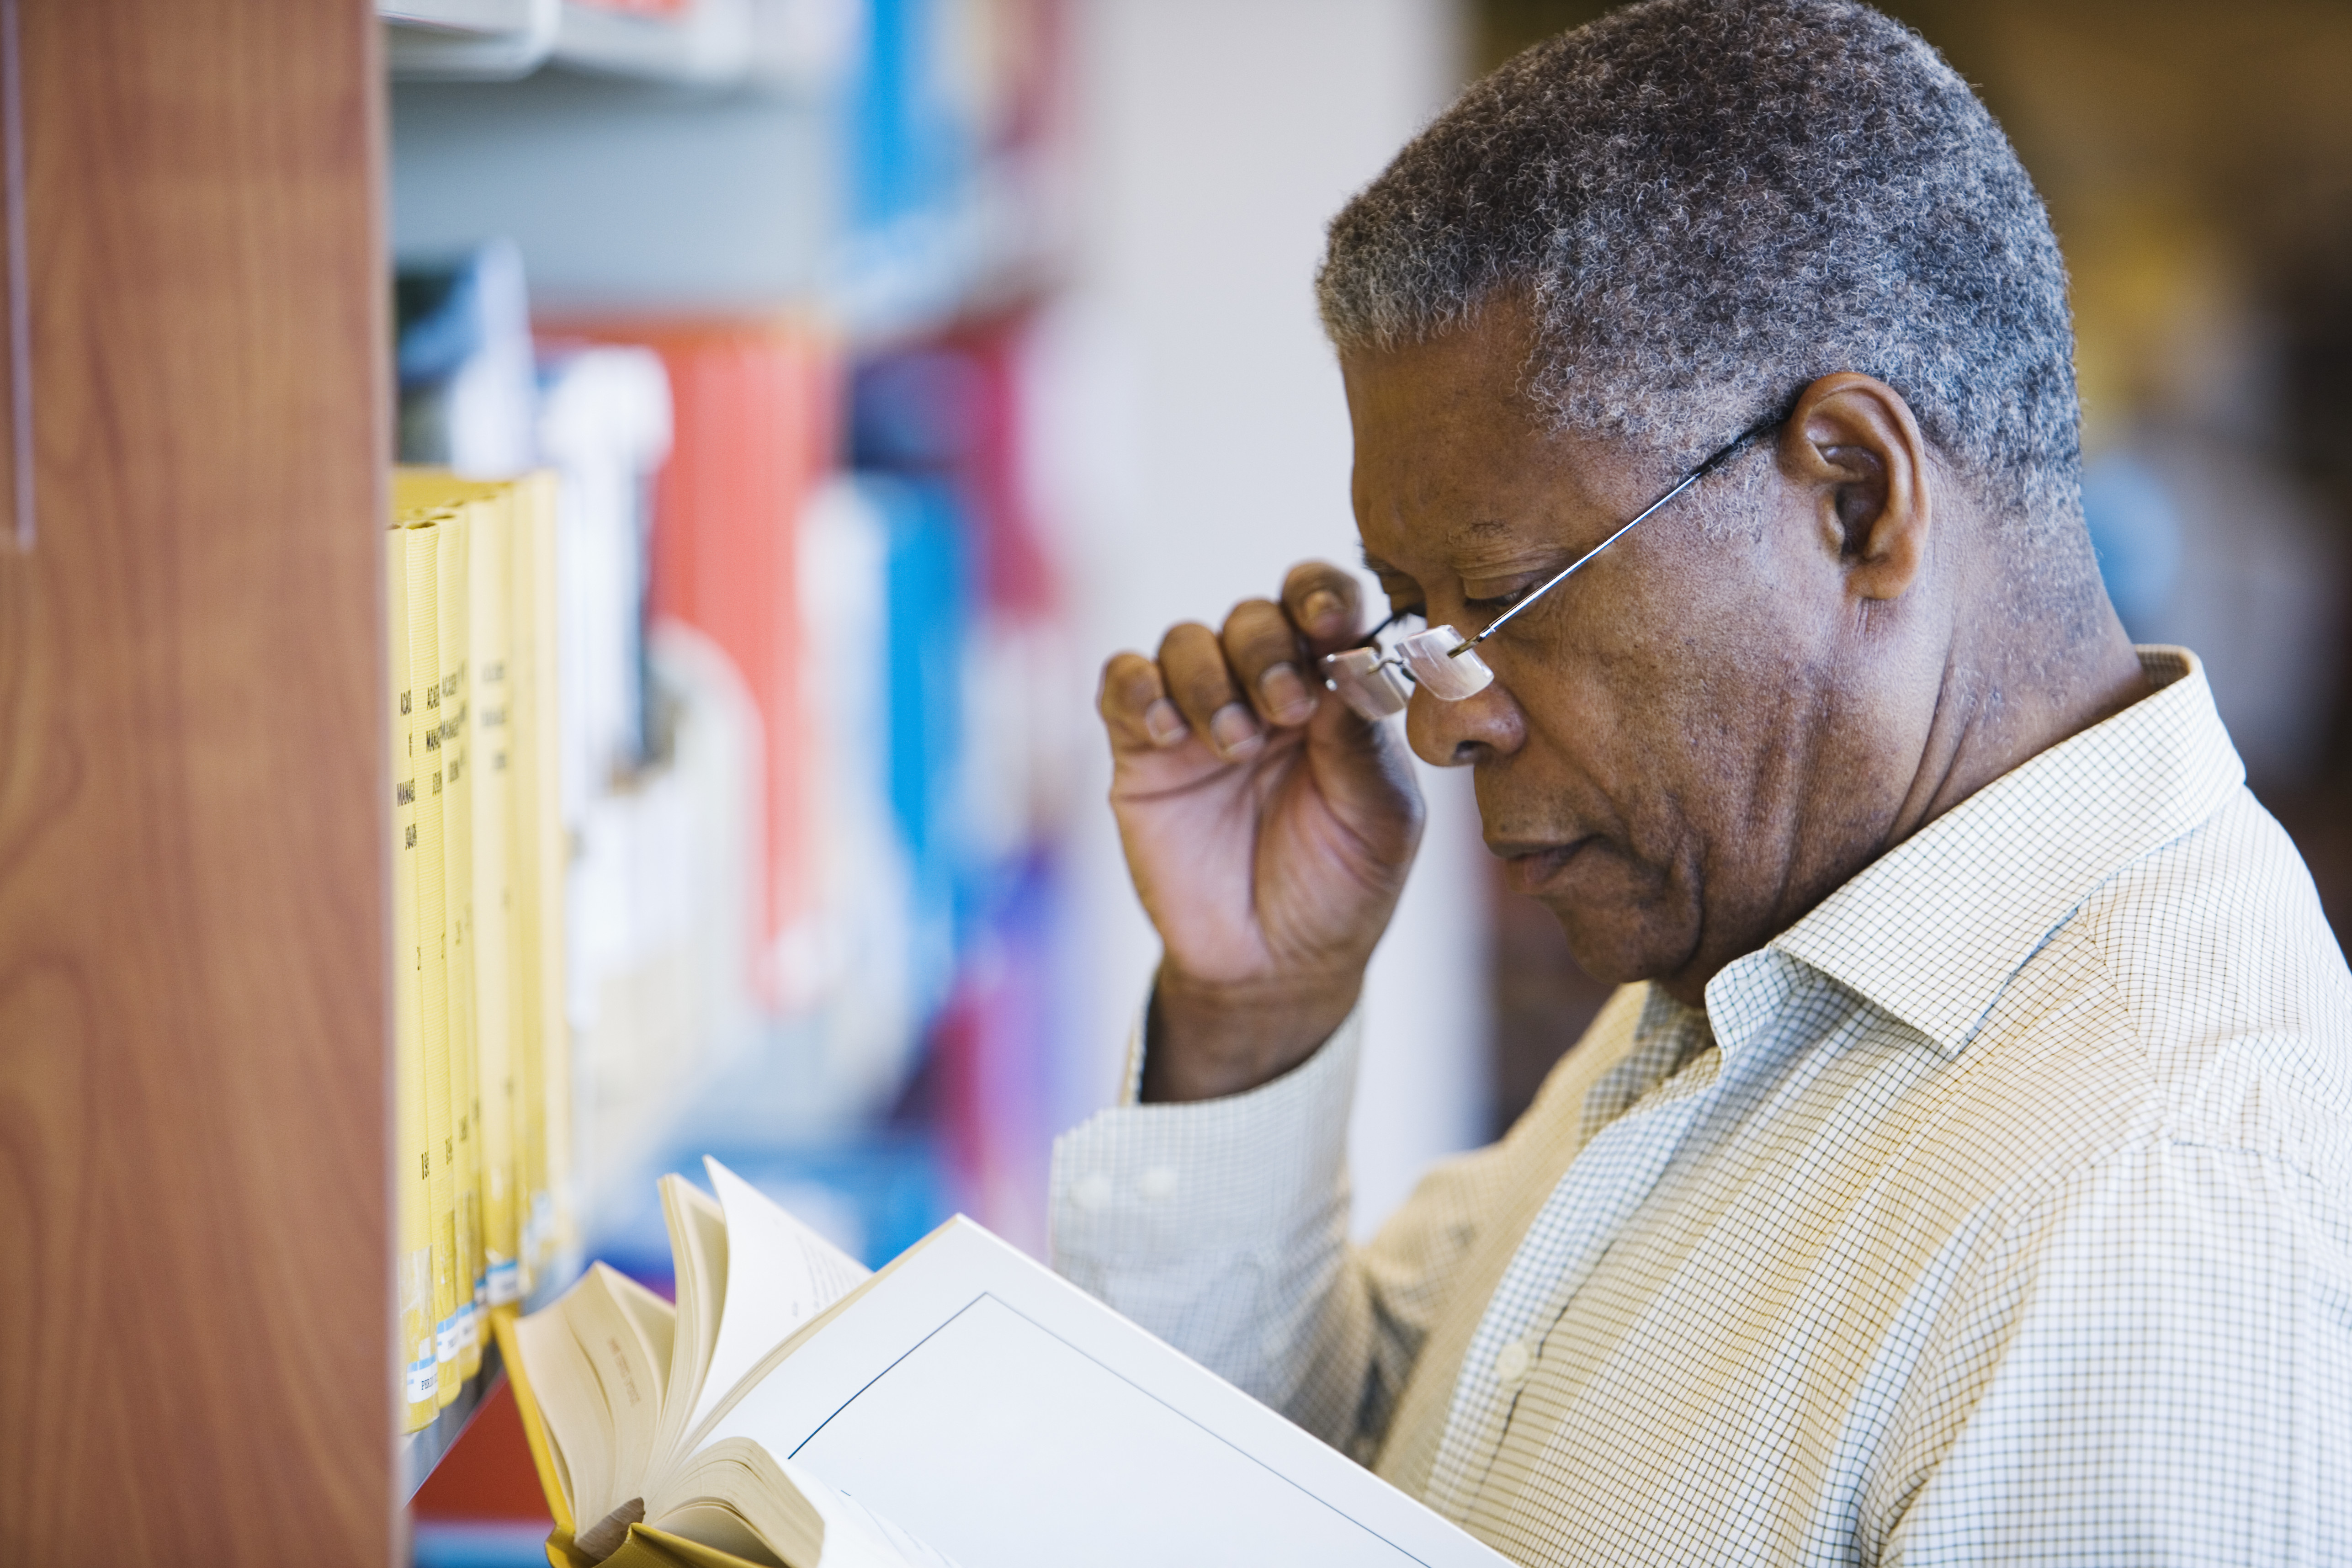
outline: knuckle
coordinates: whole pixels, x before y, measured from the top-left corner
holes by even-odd
[[[1204,650],[1213,648],[1215,638],[1206,626],[1197,622],[1183,622],[1172,626],[1163,635],[1159,656],[1164,668],[1172,661],[1197,659]]]
[[[1276,650],[1286,651],[1294,635],[1288,619],[1280,606],[1267,600],[1247,600],[1234,606],[1224,624],[1223,639],[1228,649],[1234,653],[1265,657]]]
[[[1300,563],[1291,569],[1285,584],[1285,599],[1300,598],[1318,589],[1337,592],[1351,602],[1358,592],[1359,585],[1353,574],[1331,563],[1316,560]]]
[[[1186,672],[1180,683],[1180,689],[1192,702],[1214,707],[1230,699],[1234,687],[1223,660],[1212,664],[1204,663]]]
[[[1158,695],[1159,682],[1157,665],[1132,651],[1117,654],[1104,667],[1097,704],[1107,715],[1135,710],[1146,706]]]

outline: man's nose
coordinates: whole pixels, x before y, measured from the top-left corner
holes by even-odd
[[[1466,699],[1452,701],[1439,699],[1424,689],[1416,689],[1406,711],[1406,739],[1416,755],[1434,766],[1463,766],[1517,751],[1525,737],[1522,712],[1499,679]]]

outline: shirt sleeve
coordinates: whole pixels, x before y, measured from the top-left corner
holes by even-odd
[[[1465,1221],[1460,1182],[1446,1166],[1429,1177],[1369,1247],[1350,1246],[1345,1142],[1361,1042],[1360,1016],[1352,1014],[1307,1061],[1282,1078],[1240,1096],[1183,1104],[1133,1104],[1140,1036],[1130,1045],[1128,1102],[1104,1111],[1056,1141],[1050,1185],[1053,1265],[1067,1278],[1192,1357],[1345,1451],[1369,1463],[1444,1298],[1445,1283],[1476,1231]],[[1487,1157],[1482,1151],[1451,1165],[1475,1165]]]
[[[1190,1103],[1135,1104],[1142,1031],[1129,1042],[1127,1102],[1103,1111],[1055,1141],[1050,1183],[1050,1243],[1054,1266],[1068,1279],[1261,1400],[1287,1411],[1300,1393],[1295,1352],[1309,1340],[1346,1261],[1349,1194],[1344,1144],[1360,1048],[1361,1019],[1353,1012],[1312,1056],[1284,1077],[1242,1095]]]
[[[2111,1156],[2060,1183],[1961,1272],[1967,1281],[1936,1320],[1919,1376],[1910,1382],[1885,1452],[1877,1505],[1885,1563],[2317,1563],[2352,1539],[2352,1231],[2340,1191],[2284,1162],[2245,1151],[2167,1143]]]

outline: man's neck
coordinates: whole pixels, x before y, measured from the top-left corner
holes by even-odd
[[[1962,801],[2040,753],[2116,714],[2153,690],[2126,634],[2102,597],[2072,638],[2015,637],[1987,640],[1979,648],[1955,643],[1937,694],[1936,708],[1911,783],[1885,827],[1817,864],[1798,900],[1774,916],[1756,940],[1738,944],[1738,952],[1754,951],[1801,919],[1822,897]],[[1706,984],[1735,952],[1656,981],[1669,995],[1703,1010]],[[2037,646],[2055,650],[2036,660],[2021,658],[2014,649]]]
[[[1880,852],[1890,849],[1982,788],[2039,754],[2120,712],[2153,690],[2121,623],[2102,600],[2088,631],[2065,653],[2030,661],[2016,651],[2036,646],[2034,638],[2006,640],[1981,660],[1957,646],[1946,675],[1921,762]]]

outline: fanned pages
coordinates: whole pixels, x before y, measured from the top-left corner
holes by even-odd
[[[801,1483],[767,1454],[719,1457],[678,1489],[661,1489],[658,1479],[676,1471],[695,1424],[730,1392],[734,1375],[751,1369],[868,1275],[864,1268],[716,1161],[706,1161],[719,1202],[674,1175],[660,1184],[677,1287],[675,1308],[612,1268],[597,1264],[557,1302],[515,1324],[516,1343],[548,1442],[547,1468],[561,1479],[562,1516],[581,1521],[579,1550],[592,1557],[618,1544],[630,1521],[647,1519],[718,1550],[770,1562],[891,1564],[945,1561],[865,1516],[858,1505]],[[760,1542],[779,1542],[782,1560]],[[648,1513],[649,1495],[663,1500]]]
[[[716,1342],[685,1426],[691,1431],[714,1411],[720,1398],[802,1324],[814,1319],[867,1277],[869,1271],[717,1161],[704,1162],[723,1211],[728,1262]]]
[[[673,1176],[663,1180],[679,1289],[658,1418],[645,1411],[661,1346],[643,1290],[599,1268],[552,1307],[518,1324],[519,1391],[538,1393],[526,1429],[540,1434],[541,1473],[565,1478],[551,1560],[576,1568],[664,1562],[992,1568],[1323,1563],[1499,1568],[1494,1552],[969,1221],[955,1218],[871,1276],[719,1164],[709,1163],[717,1202]]]

